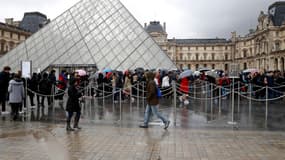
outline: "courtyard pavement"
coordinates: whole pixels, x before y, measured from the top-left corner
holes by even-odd
[[[65,111],[60,107],[59,102],[55,101],[54,106],[37,107],[34,109],[28,109],[26,113],[22,115],[20,121],[10,121],[9,115],[2,115],[0,122],[0,160],[193,160],[285,160],[285,134],[284,130],[285,112],[284,106],[285,102],[281,100],[269,103],[268,117],[265,116],[265,102],[251,102],[241,99],[240,105],[235,104],[234,117],[232,115],[230,100],[223,100],[220,105],[215,101],[207,101],[191,100],[189,105],[180,104],[178,101],[175,106],[172,99],[162,99],[160,109],[161,113],[172,121],[167,131],[163,129],[163,125],[161,121],[155,117],[152,117],[148,130],[137,127],[142,123],[143,119],[145,103],[143,100],[137,100],[133,103],[126,101],[114,104],[110,100],[94,99],[88,99],[82,105],[82,118],[80,122],[82,129],[70,133],[65,130]],[[230,124],[234,118],[235,125]]]

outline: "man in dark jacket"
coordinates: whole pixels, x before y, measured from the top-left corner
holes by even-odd
[[[74,112],[76,112],[76,114],[74,122],[74,128],[81,129],[78,125],[81,113],[81,109],[79,101],[79,98],[83,96],[82,95],[78,90],[76,87],[76,80],[75,78],[71,78],[69,84],[70,85],[68,89],[68,98],[66,106],[66,110],[68,114],[67,115],[67,123],[66,130],[68,131],[72,131],[75,129],[71,128],[70,123]]]
[[[11,68],[9,66],[5,66],[2,72],[0,72],[0,102],[2,105],[2,114],[6,114],[7,113],[6,110],[6,101],[7,97],[8,89],[10,78],[10,72]]]
[[[168,120],[159,113],[158,110],[159,99],[157,95],[157,88],[156,84],[154,80],[155,75],[153,72],[149,72],[148,71],[146,79],[147,78],[146,94],[146,98],[147,104],[145,112],[144,120],[144,124],[140,125],[141,128],[148,128],[148,124],[150,115],[150,111],[163,121],[164,125],[165,125],[164,129],[167,129],[170,123],[170,121]]]

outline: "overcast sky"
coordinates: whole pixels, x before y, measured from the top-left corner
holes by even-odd
[[[152,21],[154,20],[162,22],[160,23],[166,22],[166,29],[168,34],[168,38],[217,38],[215,37],[224,38],[229,38],[232,31],[237,31],[237,35],[245,35],[250,28],[256,28],[258,16],[261,10],[265,11],[267,14],[267,7],[277,0],[121,0],[124,4],[134,16],[142,25],[146,22]],[[38,11],[47,15],[51,20],[55,18],[78,1],[80,0],[1,0],[0,15],[0,21],[4,23],[4,18],[8,18],[12,17],[16,20],[22,20],[24,12]]]

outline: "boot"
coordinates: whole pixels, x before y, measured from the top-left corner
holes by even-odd
[[[66,130],[69,131],[75,131],[73,130],[75,129],[71,128],[70,123],[70,121],[67,121],[67,123]]]
[[[77,117],[75,117],[74,128],[80,129],[82,128],[78,126],[79,121],[79,117],[75,116]]]

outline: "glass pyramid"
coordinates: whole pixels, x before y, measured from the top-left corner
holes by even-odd
[[[82,0],[52,21],[47,25],[0,59],[1,66],[9,65],[15,71],[20,69],[21,61],[31,60],[33,72],[39,69],[44,70],[48,68],[50,64],[54,65],[77,64],[95,64],[99,69],[108,68],[121,70],[130,69],[134,69],[140,67],[147,69],[159,68],[170,69],[176,69],[175,65],[148,34],[144,29],[119,0]]]

